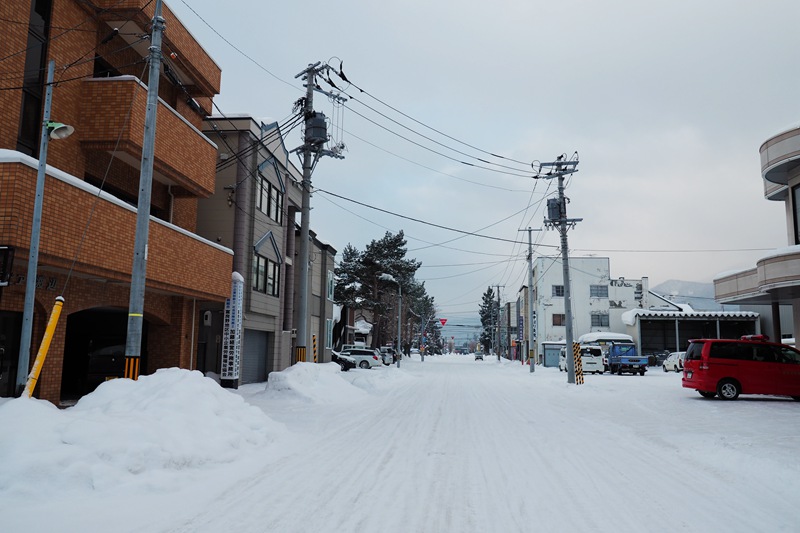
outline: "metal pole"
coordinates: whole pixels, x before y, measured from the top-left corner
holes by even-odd
[[[528,357],[531,373],[535,372],[535,367],[536,359],[533,352],[534,331],[533,316],[533,279],[532,252],[532,233],[533,229],[529,227],[528,230],[528,311],[527,315],[528,321]]]
[[[161,0],[156,0],[150,49],[147,101],[143,139],[134,249],[125,353],[126,355],[124,377],[136,380],[139,376],[147,261],[150,211],[154,152],[160,71],[162,34],[165,24],[164,18],[161,16],[162,4]]]
[[[295,361],[305,361],[308,338],[308,298],[309,270],[310,210],[311,176],[313,168],[313,157],[312,148],[307,139],[304,139],[303,154],[303,170],[301,216],[300,247],[299,251],[300,263],[298,286],[298,302],[297,331],[295,351]],[[306,75],[306,97],[303,111],[306,123],[306,131],[309,126],[309,121],[313,116],[313,92],[315,84],[316,63],[304,71]]]
[[[564,178],[563,174],[559,174],[558,179],[558,190],[560,205],[560,215],[559,226],[561,246],[564,292],[566,339],[567,356],[566,358],[568,374],[568,383],[575,384],[575,365],[574,358],[571,357],[573,342],[571,301],[570,280],[568,251],[567,232],[566,202],[564,195]]]
[[[402,292],[400,284],[398,280],[398,319],[397,346],[397,365],[399,369],[399,364],[401,352],[401,320],[402,298]]]
[[[499,290],[500,286],[498,284],[497,289],[497,306],[495,322],[496,322],[495,333],[495,339],[494,341],[497,360],[499,363],[501,359],[499,345],[500,329],[500,297]]]
[[[48,67],[39,157],[35,195],[35,199],[30,240],[29,258],[26,281],[26,287],[16,384],[17,394],[21,394],[26,385],[29,371],[31,342],[32,334],[36,284],[41,226],[48,143],[48,133],[52,101],[52,86],[54,77],[55,61],[50,59]]]

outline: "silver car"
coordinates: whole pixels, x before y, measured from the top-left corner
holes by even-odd
[[[377,366],[383,366],[382,357],[380,351],[376,349],[366,348],[350,348],[352,349],[343,350],[340,354],[349,356],[356,360],[357,367],[364,369],[368,369]]]
[[[678,372],[682,372],[683,370],[685,354],[687,352],[672,352],[664,361],[662,365],[664,372],[673,371]]]

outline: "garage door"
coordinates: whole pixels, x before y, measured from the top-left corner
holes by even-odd
[[[252,330],[244,330],[244,343],[242,355],[242,373],[241,380],[242,384],[250,383],[263,382],[267,379],[268,332]]]

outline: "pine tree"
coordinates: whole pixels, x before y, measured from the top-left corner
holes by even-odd
[[[485,351],[491,350],[493,336],[492,332],[494,327],[497,323],[498,315],[494,292],[492,287],[488,287],[486,292],[483,294],[481,304],[479,308],[479,314],[483,328],[481,332],[479,340]]]

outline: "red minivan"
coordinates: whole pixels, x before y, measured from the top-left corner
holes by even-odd
[[[791,396],[795,400],[800,401],[800,352],[789,346],[768,341],[768,337],[759,335],[748,335],[738,340],[732,339],[705,339],[691,340],[685,356],[682,386],[686,388],[695,389],[705,398],[712,398],[717,395],[724,400],[735,400],[741,394],[761,394]]]

